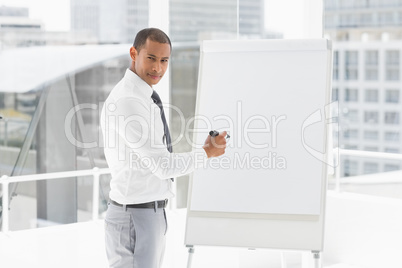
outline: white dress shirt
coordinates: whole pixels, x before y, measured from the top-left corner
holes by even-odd
[[[164,140],[164,129],[159,107],[150,99],[154,89],[150,86],[131,70],[127,69],[123,78],[113,89],[104,104],[102,110],[100,123],[103,135],[105,157],[111,171],[111,189],[109,197],[120,204],[137,204],[160,200],[173,197],[171,178],[188,174],[195,169],[197,160],[203,160],[207,157],[205,151],[201,149],[186,153],[169,153]]]

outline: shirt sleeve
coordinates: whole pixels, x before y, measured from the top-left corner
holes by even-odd
[[[155,139],[163,129],[158,129],[158,125],[155,120],[160,120],[160,113],[159,107],[147,107],[146,103],[139,99],[130,97],[120,100],[116,104],[116,109],[114,114],[117,125],[116,130],[118,135],[125,144],[124,148],[129,150],[129,163],[132,168],[148,168],[156,176],[161,179],[168,179],[175,177],[182,176],[192,172],[199,166],[204,164],[207,159],[206,151],[202,148],[194,149],[193,151],[184,153],[170,153],[167,149],[164,143]]]

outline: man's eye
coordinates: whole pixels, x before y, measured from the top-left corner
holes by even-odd
[[[153,60],[155,59],[152,57],[148,57],[148,59]]]

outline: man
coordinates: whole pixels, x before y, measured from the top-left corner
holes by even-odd
[[[109,196],[110,200],[105,220],[105,228],[106,250],[110,267],[157,268],[161,267],[165,245],[165,237],[167,226],[165,210],[167,199],[173,196],[171,187],[173,177],[187,174],[193,171],[196,165],[196,159],[213,157],[223,155],[226,146],[225,131],[216,137],[208,136],[202,149],[195,150],[187,153],[171,153],[170,136],[159,95],[151,87],[159,82],[167,70],[171,52],[171,43],[168,36],[159,29],[149,28],[141,31],[136,36],[133,47],[130,48],[131,65],[120,82],[113,89],[107,99],[102,110],[101,121],[101,126],[104,138],[105,156],[111,171],[112,178],[110,183],[111,189]]]

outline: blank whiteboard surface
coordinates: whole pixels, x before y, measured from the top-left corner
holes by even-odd
[[[327,125],[325,109],[329,102],[331,63],[331,49],[326,39],[310,40],[205,41],[201,47],[200,70],[197,100],[194,141],[200,145],[211,128],[221,131],[226,130],[231,135],[225,155],[214,159],[209,159],[204,168],[196,169],[192,175],[189,193],[189,200],[186,239],[186,244],[197,244],[196,236],[202,240],[201,244],[208,244],[208,232],[214,232],[213,226],[216,226],[216,236],[231,228],[227,224],[243,228],[264,225],[265,220],[274,217],[275,226],[288,226],[282,230],[290,233],[305,232],[306,237],[300,240],[312,238],[314,243],[306,248],[318,248],[322,237],[323,212],[326,183],[326,145]],[[261,241],[257,243],[237,241],[228,242],[223,238],[214,244],[246,246],[265,245]],[[209,226],[204,234],[199,225]],[[277,247],[286,249],[286,244],[278,243]],[[292,248],[304,248],[296,243]]]
[[[223,130],[227,129],[232,136],[225,156],[232,164],[212,163],[205,168],[195,171],[193,177],[193,189],[191,201],[191,210],[204,211],[319,215],[321,200],[322,162],[314,157],[302,146],[302,134],[309,146],[324,152],[325,121],[310,126],[302,133],[304,121],[316,111],[324,108],[326,97],[327,48],[325,40],[318,42],[247,42],[244,46],[238,47],[236,42],[216,42],[204,43],[200,77],[199,98],[197,114],[207,117],[215,129]],[[205,133],[200,133],[196,139],[199,144],[205,139]],[[232,121],[233,127],[229,129]]]

